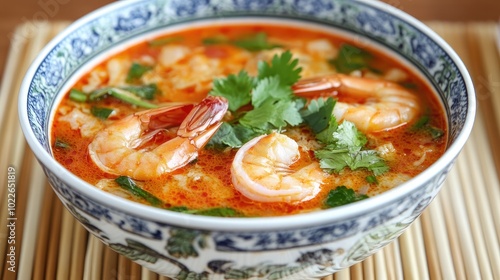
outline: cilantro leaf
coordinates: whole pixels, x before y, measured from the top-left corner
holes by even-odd
[[[332,98],[323,99],[322,98],[311,100],[311,101],[307,108],[301,111],[301,114],[304,120],[311,128],[314,133],[318,133],[326,129],[329,125],[331,119],[334,106],[335,106],[336,100]]]
[[[269,77],[278,76],[281,84],[287,86],[291,86],[297,82],[300,78],[301,67],[298,67],[298,59],[292,59],[292,53],[288,50],[279,55],[274,55],[270,64],[261,60],[258,65],[258,79],[262,80]]]
[[[241,71],[236,75],[232,74],[226,77],[227,78],[215,79],[213,82],[213,90],[208,94],[212,95],[225,97],[229,103],[229,110],[233,112],[237,110],[241,107],[249,103],[251,99],[251,92],[253,88],[255,83],[254,78],[250,77],[247,72]]]
[[[278,76],[273,76],[275,77],[270,77],[259,80],[257,84],[252,93],[252,104],[254,107],[258,107],[262,105],[266,101],[270,99],[276,100],[280,100],[282,99],[286,100],[290,100],[294,98],[293,93],[290,87],[288,87],[281,85],[280,80]]]
[[[104,120],[108,118],[114,110],[110,108],[92,106],[91,109],[92,116],[93,115],[97,117],[97,118],[102,119]]]
[[[243,217],[244,215],[238,211],[232,208],[226,207],[220,207],[204,209],[190,209],[184,206],[178,206],[169,208],[166,209],[172,211],[176,212],[187,213],[197,215],[209,216],[222,217]]]
[[[327,128],[316,134],[316,139],[321,142],[325,144],[333,144],[335,141],[333,137],[333,133],[338,130],[338,124],[336,120],[336,117],[332,114],[329,121]]]
[[[295,126],[303,122],[299,112],[300,108],[296,108],[298,107],[295,101],[291,100],[283,100],[267,99],[261,106],[246,113],[239,121],[242,125],[253,128],[255,130],[265,133],[270,130],[284,127],[288,124],[292,126]]]
[[[152,69],[152,67],[150,66],[142,65],[138,63],[134,62],[131,66],[128,73],[126,78],[126,82],[129,83],[134,82],[141,78],[144,74]]]
[[[315,152],[315,156],[320,160],[320,167],[330,172],[341,172],[344,168],[348,167],[352,170],[363,168],[373,172],[376,176],[388,171],[389,168],[383,159],[379,157],[375,150],[363,150],[367,142],[366,136],[357,129],[354,124],[346,120],[338,126],[335,132],[331,132],[330,128],[323,130],[328,132],[328,134],[316,134],[321,136],[321,141],[329,144]]]
[[[337,131],[333,133],[333,137],[336,141],[338,147],[348,148],[350,152],[355,152],[360,151],[363,146],[368,142],[365,135],[359,131],[353,123],[348,121],[344,121],[340,126],[339,124]]]
[[[258,51],[272,49],[280,46],[281,45],[269,43],[267,39],[267,34],[263,32],[259,32],[250,36],[233,41],[232,44],[233,44],[241,48],[251,51]]]
[[[245,143],[259,135],[255,131],[251,129],[238,124],[232,126],[228,123],[224,122],[217,131],[207,144],[207,147],[217,148],[221,148],[227,146],[234,148],[239,148]]]
[[[325,208],[331,208],[341,206],[368,198],[368,195],[362,195],[356,194],[354,190],[346,187],[347,186],[340,186],[333,190],[330,190],[324,202]]]
[[[162,207],[164,203],[163,201],[152,194],[143,189],[136,184],[134,180],[129,177],[125,176],[121,176],[117,178],[116,177],[115,181],[119,186],[128,191],[134,195],[139,197],[145,200],[153,206],[160,207]]]
[[[372,59],[372,55],[364,50],[348,44],[343,44],[340,48],[339,52],[336,58],[329,61],[329,63],[335,67],[338,72],[343,73],[349,73],[355,70],[369,68],[369,64],[371,59]]]

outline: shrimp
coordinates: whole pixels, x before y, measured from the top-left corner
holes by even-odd
[[[374,132],[388,130],[405,125],[416,119],[420,112],[421,106],[417,96],[403,87],[395,83],[383,80],[358,77],[341,74],[334,74],[326,76],[307,79],[297,82],[293,87],[294,93],[299,96],[306,97],[315,97],[329,95],[344,95],[347,99],[364,100],[364,103],[355,103],[337,102],[334,108],[333,114],[339,122],[346,120],[354,123],[360,131],[369,132]]]
[[[208,96],[195,107],[191,104],[165,107],[143,111],[128,116],[97,133],[95,137],[88,147],[90,158],[99,168],[105,172],[117,175],[124,175],[140,180],[152,179],[180,168],[197,158],[199,150],[205,145],[220,126],[228,107],[227,100],[221,97]],[[142,147],[162,129],[179,126],[176,136],[154,148]]]
[[[324,172],[321,169],[318,162],[314,161],[303,167],[292,170],[291,165],[299,160],[300,156],[299,146],[294,140],[285,135],[274,132],[270,134],[256,137],[245,144],[239,149],[235,156],[231,166],[231,170],[232,182],[235,188],[243,195],[253,200],[263,202],[286,202],[294,204],[309,200],[315,197],[319,192],[325,176]]]

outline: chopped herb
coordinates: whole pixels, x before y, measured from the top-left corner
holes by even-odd
[[[157,47],[172,43],[183,41],[183,38],[181,37],[167,37],[165,38],[161,38],[153,40],[148,42],[149,46],[153,47]]]
[[[222,149],[225,147],[239,148],[245,143],[252,139],[258,135],[254,130],[238,124],[232,126],[228,123],[224,122],[217,131],[215,135],[211,138],[207,144],[207,147]]]
[[[103,88],[97,89],[93,91],[89,94],[89,101],[96,101],[100,99],[105,97],[107,95],[111,88],[109,87],[105,87]]]
[[[304,107],[305,101],[295,96],[290,86],[300,79],[300,69],[297,59],[292,59],[292,54],[287,51],[279,55],[275,55],[270,63],[261,62],[258,68],[259,72],[258,77],[250,77],[247,72],[242,71],[237,75],[231,75],[225,78],[214,80],[214,86],[210,94],[222,96],[228,99],[230,111],[235,111],[247,105],[252,105],[251,110],[234,114],[235,118],[229,125],[236,128],[232,131],[227,125],[219,131],[220,135],[230,136],[230,140],[215,136],[217,141],[212,141],[213,146],[226,145],[233,147],[239,147],[248,140],[246,136],[254,137],[264,133],[290,125],[294,126],[300,124],[303,120],[299,111]]]
[[[70,146],[71,145],[66,142],[58,138],[55,141],[54,145],[57,149],[58,148],[66,149],[70,147]]]
[[[325,208],[331,208],[341,206],[368,198],[368,195],[360,195],[355,193],[353,189],[348,188],[345,186],[340,186],[333,190],[330,190],[324,203]]]
[[[298,59],[293,59],[293,55],[290,51],[286,51],[279,55],[274,55],[272,59],[271,64],[263,61],[258,62],[258,75],[259,81],[270,77],[279,76],[280,84],[286,86],[291,86],[297,82],[301,78],[300,73],[302,69],[301,67],[298,67]]]
[[[158,90],[156,84],[148,84],[150,85],[135,86],[131,86],[123,87],[124,90],[129,91],[142,98],[147,100],[151,100],[155,98],[154,97]]]
[[[150,66],[144,65],[134,62],[131,66],[127,75],[126,82],[129,83],[135,82],[139,79],[147,72],[151,70],[153,68]]]
[[[143,99],[153,99],[154,95],[157,91],[156,85],[152,84],[151,85],[141,86],[129,86],[120,88],[116,87],[108,87],[102,88],[95,90],[89,94],[89,101],[96,101],[100,99],[105,98],[107,95],[112,96],[123,101],[140,107],[149,108],[157,108],[158,105],[149,102]]]
[[[199,215],[207,216],[226,217],[243,217],[244,215],[237,211],[231,208],[227,207],[220,207],[204,209],[190,209],[186,207],[182,206],[179,206],[175,207],[167,208],[167,210],[184,213]]]
[[[368,183],[373,184],[378,184],[378,181],[376,177],[372,175],[371,175],[369,176],[368,176],[365,178]]]
[[[418,119],[414,125],[409,129],[414,132],[419,131],[423,131],[429,134],[433,139],[437,139],[443,136],[444,135],[444,131],[430,124],[430,117],[429,113],[425,113],[422,117]]]
[[[317,127],[313,121],[325,120],[332,111],[334,104],[334,100],[318,101],[315,103],[310,102],[312,107],[302,111],[305,116],[306,121],[316,133],[316,139],[326,145],[322,148],[315,151],[315,156],[319,159],[321,168],[329,172],[341,172],[344,168],[349,167],[352,171],[361,168],[365,168],[371,171],[377,176],[389,170],[384,160],[380,158],[375,150],[364,150],[367,140],[366,136],[356,128],[354,124],[348,121],[344,121],[339,125],[332,114],[329,118],[328,126],[318,133],[317,131],[326,125],[323,123]]]
[[[98,118],[103,119],[107,119],[114,110],[110,108],[98,107],[93,106],[92,108],[91,106],[91,113]]]
[[[77,102],[83,102],[87,101],[87,94],[84,93],[84,92],[74,88],[70,90],[69,96],[70,100]]]
[[[201,42],[205,45],[212,45],[225,44],[230,43],[230,41],[227,37],[222,35],[219,35],[217,36],[205,38]]]
[[[250,94],[255,83],[255,79],[249,76],[247,72],[241,70],[237,75],[231,74],[225,78],[219,79],[215,79],[213,82],[213,88],[209,95],[220,96],[225,97],[229,103],[229,110],[233,112],[237,110],[241,107],[249,103],[251,99],[251,94]]]
[[[215,36],[206,38],[202,41],[204,45],[231,44],[244,49],[255,52],[256,51],[266,50],[281,47],[281,45],[268,42],[267,34],[263,32],[259,32],[254,34],[253,34],[234,40],[230,40],[226,36],[220,35]]]
[[[348,44],[343,44],[340,48],[338,55],[335,59],[332,59],[328,62],[335,67],[338,72],[343,73],[350,73],[355,70],[358,70],[366,68],[370,68],[369,63],[372,58],[372,55],[364,50],[361,49]]]
[[[125,176],[121,176],[117,178],[116,177],[115,182],[121,187],[126,190],[130,192],[134,195],[139,197],[145,200],[150,204],[157,207],[162,207],[165,203],[152,194],[144,190],[137,185],[134,180],[133,180],[129,177]]]
[[[114,97],[123,101],[137,106],[151,109],[154,108],[158,108],[158,105],[148,102],[142,99],[133,93],[129,91],[119,88],[111,88],[108,90],[108,94]]]
[[[301,111],[301,114],[304,120],[309,126],[312,130],[316,134],[326,129],[329,125],[334,107],[337,100],[330,98],[325,99],[321,98],[312,100],[311,101],[307,108]]]
[[[237,46],[244,49],[251,51],[258,51],[272,49],[280,46],[281,45],[269,43],[267,39],[267,34],[263,32],[260,32],[253,35],[233,41],[232,43]]]

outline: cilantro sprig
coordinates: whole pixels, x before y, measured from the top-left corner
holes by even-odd
[[[299,80],[301,69],[298,65],[298,60],[293,58],[290,50],[279,55],[275,55],[270,63],[261,61],[258,66],[258,75],[254,77],[249,76],[247,72],[242,71],[236,75],[230,75],[225,78],[214,80],[211,95],[223,96],[229,101],[229,110],[234,113],[235,118],[232,122],[222,126],[211,140],[208,146],[228,146],[236,149],[253,137],[270,132],[272,130],[280,130],[288,125],[293,126],[300,125],[303,121],[300,111],[304,106],[305,102],[294,95],[291,86]],[[245,112],[244,108],[248,108]]]
[[[315,151],[315,156],[319,159],[321,168],[329,172],[339,173],[346,167],[355,170],[363,168],[373,172],[376,176],[384,173],[390,169],[384,160],[380,158],[375,150],[370,150],[366,149],[367,139],[365,135],[360,131],[356,127],[352,122],[344,121],[340,124],[338,124],[333,114],[333,109],[335,105],[335,100],[330,98],[313,100],[308,107],[301,112],[305,121],[316,134],[316,139],[324,144],[323,148]]]
[[[345,186],[338,186],[336,189],[330,190],[324,202],[324,208],[331,208],[340,206],[348,204],[368,198],[368,195],[362,195],[358,194],[352,189],[348,188]]]

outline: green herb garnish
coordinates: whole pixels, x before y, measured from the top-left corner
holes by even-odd
[[[74,88],[70,90],[69,96],[70,100],[77,102],[86,102],[88,97],[86,93],[77,89]]]
[[[156,94],[158,90],[156,84],[148,84],[150,85],[135,86],[131,86],[123,87],[122,89],[133,93],[139,97],[140,97],[147,100],[153,100],[155,95]]]
[[[146,72],[150,71],[153,67],[145,65],[144,65],[134,62],[131,66],[127,75],[126,81],[127,83],[131,83],[135,82],[141,78]]]
[[[229,106],[230,111],[234,112],[243,106],[249,103],[251,99],[251,92],[255,84],[255,79],[249,76],[247,72],[241,71],[236,75],[232,74],[222,79],[215,79],[213,82],[213,88],[210,94],[216,96],[220,96],[224,97],[228,100]]]
[[[153,108],[158,108],[158,105],[149,102],[141,98],[137,92],[137,87],[127,87],[123,88],[111,87],[104,88],[98,89],[89,94],[89,101],[96,101],[107,96],[107,95],[112,96],[118,99],[127,103],[141,107],[152,109]],[[125,89],[132,89],[136,92]],[[143,92],[142,94],[147,94]]]
[[[329,144],[315,152],[316,157],[320,160],[320,166],[327,171],[337,173],[348,167],[353,170],[364,168],[373,172],[376,176],[387,172],[389,168],[383,159],[379,157],[375,150],[365,150],[363,149],[367,142],[366,136],[357,129],[354,124],[348,121],[344,121],[338,127],[328,140]]]
[[[373,184],[378,184],[378,182],[377,178],[373,175],[370,175],[365,178],[368,183]]]
[[[343,73],[350,73],[355,70],[370,68],[369,64],[372,58],[372,55],[364,50],[348,44],[341,45],[337,58],[329,60],[329,63],[335,67],[338,72]]]
[[[182,206],[179,206],[175,207],[167,208],[167,210],[184,213],[207,216],[226,217],[243,217],[244,215],[237,211],[231,208],[227,207],[220,207],[204,209],[190,209],[186,207]]]
[[[331,208],[341,206],[368,198],[368,195],[360,195],[355,193],[353,189],[348,188],[345,186],[340,186],[333,190],[330,190],[324,202],[324,208]]]
[[[365,135],[357,129],[353,123],[346,121],[339,125],[332,113],[336,102],[331,98],[319,99],[309,104],[308,108],[301,111],[303,117],[305,121],[311,128],[316,135],[316,139],[326,145],[315,152],[315,156],[320,160],[320,166],[328,172],[339,172],[348,166],[352,171],[361,168],[365,168],[371,171],[377,176],[389,170],[384,160],[380,158],[375,150],[366,150],[367,139]]]
[[[224,97],[228,99],[230,111],[241,110],[244,106],[251,105],[247,111],[239,111],[234,115],[235,119],[229,124],[222,127],[211,140],[210,145],[216,147],[220,146],[239,147],[251,138],[268,132],[272,130],[279,130],[288,125],[295,126],[303,122],[300,112],[306,102],[294,95],[291,86],[300,79],[300,70],[297,59],[292,59],[292,54],[288,50],[280,55],[275,55],[270,63],[260,62],[258,68],[259,72],[257,77],[250,77],[247,72],[242,71],[237,75],[231,75],[225,78],[214,80],[214,86],[210,94]]]
[[[250,36],[233,41],[232,43],[237,46],[244,49],[251,51],[258,51],[272,49],[278,47],[280,47],[280,45],[270,43],[267,39],[267,34],[263,32],[259,32]]]
[[[253,34],[234,40],[230,40],[225,36],[220,35],[203,39],[202,43],[206,45],[229,44],[231,44],[249,51],[254,51],[252,52],[271,49],[281,47],[281,45],[277,44],[270,43],[268,40],[267,34],[263,32],[259,32],[254,34]]]
[[[56,148],[67,149],[71,146],[70,144],[58,138],[55,141],[54,145]]]
[[[416,123],[409,129],[414,132],[421,131],[422,131],[429,134],[432,138],[433,139],[437,139],[443,136],[444,135],[444,131],[430,124],[430,117],[429,113],[426,113],[416,121]]]
[[[152,194],[141,188],[129,177],[125,176],[121,176],[117,178],[116,177],[115,181],[119,186],[128,191],[134,195],[145,200],[147,202],[153,206],[159,207],[163,207],[164,203],[164,202]]]
[[[91,106],[91,113],[98,118],[103,119],[107,119],[114,110],[110,108],[98,107],[93,106],[92,108]]]

